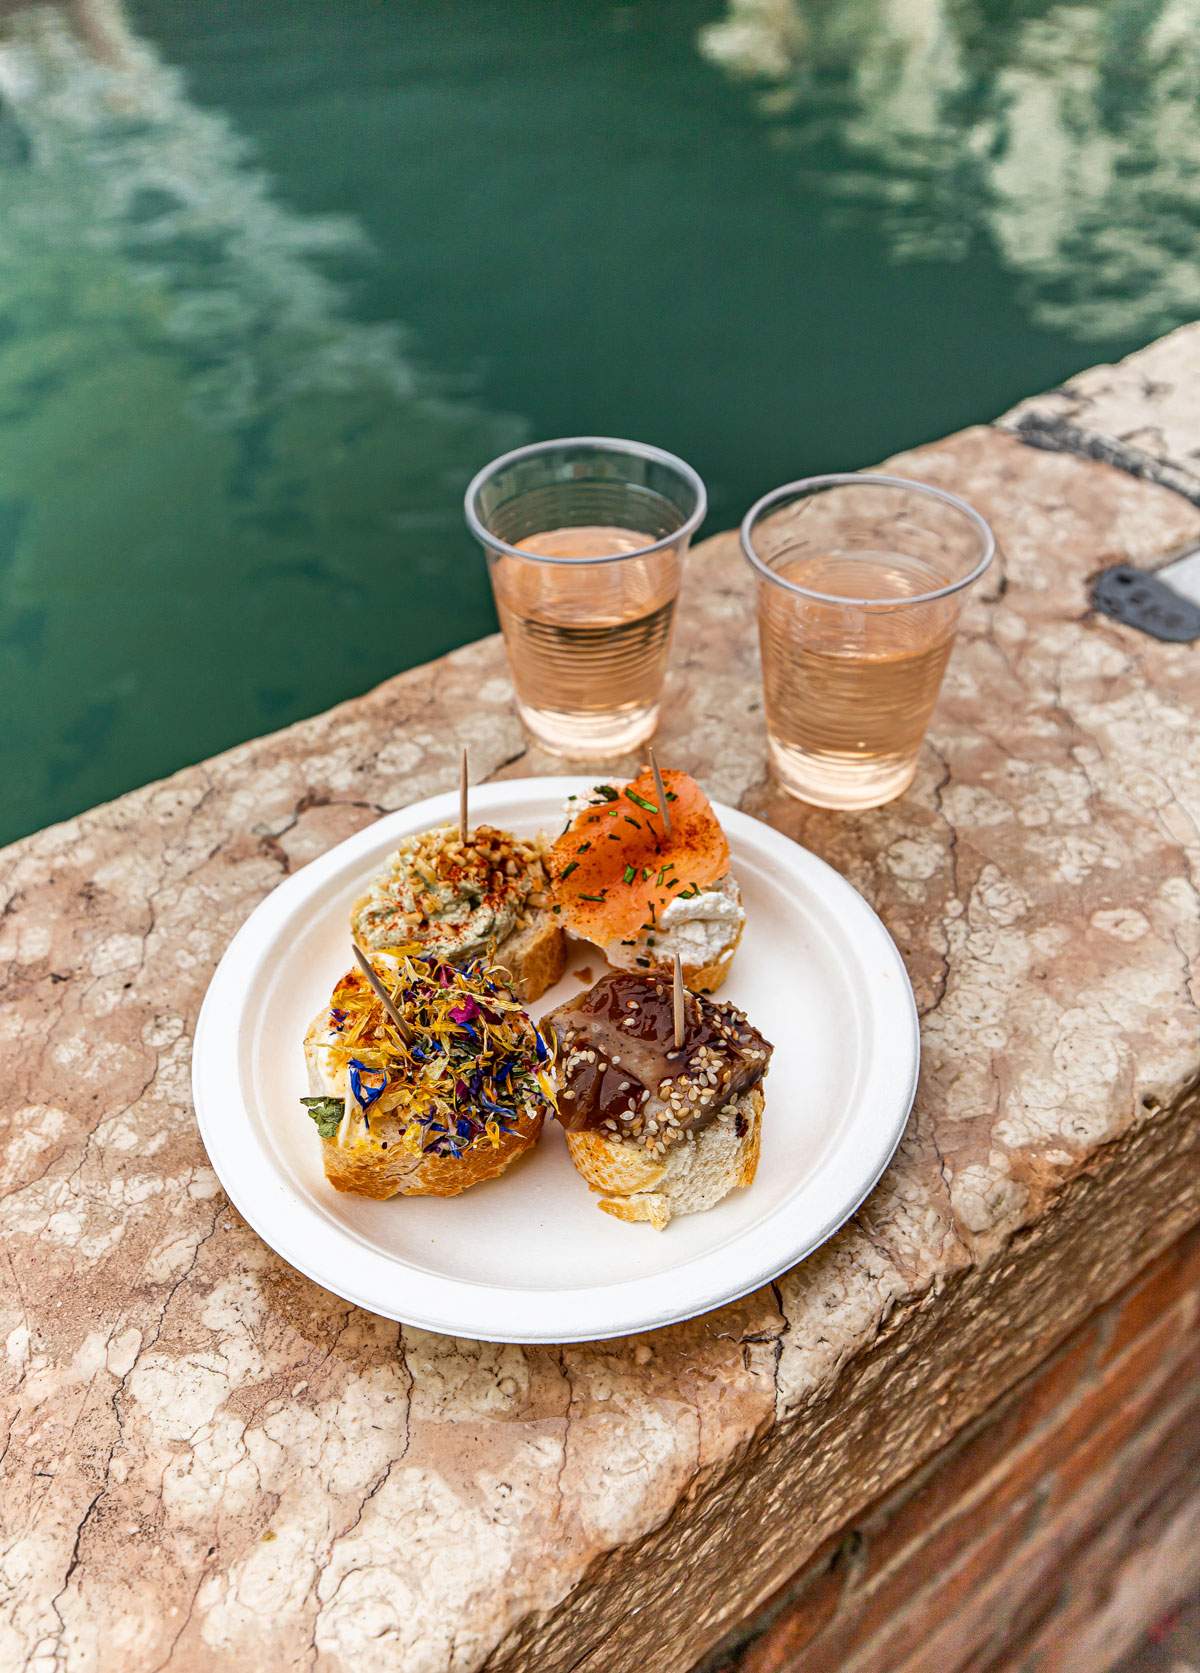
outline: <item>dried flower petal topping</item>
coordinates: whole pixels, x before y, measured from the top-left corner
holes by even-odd
[[[461,1158],[474,1148],[499,1146],[503,1135],[517,1131],[520,1124],[557,1108],[551,1048],[514,995],[505,972],[479,958],[460,968],[424,955],[420,944],[412,942],[372,956],[372,963],[413,1035],[403,1040],[357,967],[342,978],[332,996],[327,1050],[332,1073],[348,1080],[351,1096],[349,1118],[335,1136],[338,1143],[376,1144],[381,1118],[400,1126],[399,1142],[410,1152]],[[389,1143],[397,1142],[394,1129],[389,1129]]]

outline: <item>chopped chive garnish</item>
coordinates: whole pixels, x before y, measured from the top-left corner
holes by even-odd
[[[581,853],[588,851],[591,846],[590,840],[579,845],[578,852]]]
[[[618,800],[619,793],[612,786],[606,785],[598,785],[594,787],[595,793],[599,795],[606,803]]]
[[[623,815],[624,821],[640,831],[643,828],[640,822],[634,817],[627,815]]]
[[[560,875],[560,881],[565,881],[571,874],[574,870],[578,869],[578,861],[573,860],[565,867]]]
[[[651,875],[650,868],[642,867],[642,878],[644,881],[649,879]]]
[[[666,793],[666,801],[674,801],[678,800],[676,793],[668,790]]]
[[[636,870],[634,866],[627,864],[624,870],[623,877],[624,882],[628,884],[634,881],[636,874]]]
[[[599,903],[605,903],[605,898],[604,894],[595,895],[587,894],[581,894],[578,898],[582,900]]]
[[[628,799],[648,813],[655,815],[660,814],[657,806],[637,793],[627,788],[625,792]]]

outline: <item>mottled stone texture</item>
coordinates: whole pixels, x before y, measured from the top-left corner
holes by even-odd
[[[1111,462],[1141,477],[1170,486],[1200,504],[1200,323],[1185,326],[1114,366],[1100,365],[1069,380],[1060,388],[1021,403],[999,422],[1033,444]]]
[[[1178,1599],[1192,1595],[1200,1577],[1200,1337],[1195,1328],[1200,1299],[1199,1227],[1175,1243],[1115,1300],[1097,1311],[1030,1374],[900,1485],[831,1537],[748,1628],[742,1627],[695,1673],[1105,1673]]]
[[[1196,1216],[1189,1088],[1196,1074],[1200,757],[1194,743],[1200,668],[1193,648],[1156,644],[1087,611],[1087,576],[1119,560],[1153,563],[1200,539],[1200,511],[1177,492],[983,427],[897,460],[897,468],[962,491],[994,520],[1004,558],[969,610],[916,785],[895,805],[851,818],[789,803],[766,779],[749,585],[730,535],[707,542],[692,557],[661,752],[721,796],[776,824],[831,861],[877,905],[906,957],[923,1015],[924,1069],[914,1117],[894,1165],[864,1208],[828,1247],[772,1287],[714,1315],[643,1338],[555,1350],[477,1345],[398,1327],[338,1302],[281,1264],[226,1205],[195,1134],[188,1092],[189,1037],[208,978],[231,933],[278,879],[380,813],[452,784],[462,741],[481,776],[553,770],[519,735],[498,641],[482,642],[290,731],[251,744],[16,846],[5,855],[0,951],[4,972],[3,1324],[7,1416],[0,1665],[41,1669],[472,1670],[684,1670],[836,1528],[929,1456]]]

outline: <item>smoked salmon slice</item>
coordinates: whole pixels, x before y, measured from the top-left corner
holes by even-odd
[[[654,931],[661,912],[673,900],[710,888],[730,870],[729,845],[704,791],[688,773],[663,771],[672,829],[666,836],[652,773],[648,767],[623,788],[602,784],[595,787],[590,805],[586,805],[549,852],[549,870],[564,926],[578,936],[601,946]]]

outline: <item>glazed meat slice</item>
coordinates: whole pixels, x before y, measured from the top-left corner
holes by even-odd
[[[716,1117],[718,1111],[759,1083],[768,1069],[772,1047],[735,1006],[687,993],[683,1047],[674,1046],[672,982],[662,975],[615,972],[551,1014],[545,1021],[553,1028],[558,1043],[559,1119],[569,1132],[592,1128],[617,1138],[659,1146],[672,1144]]]

